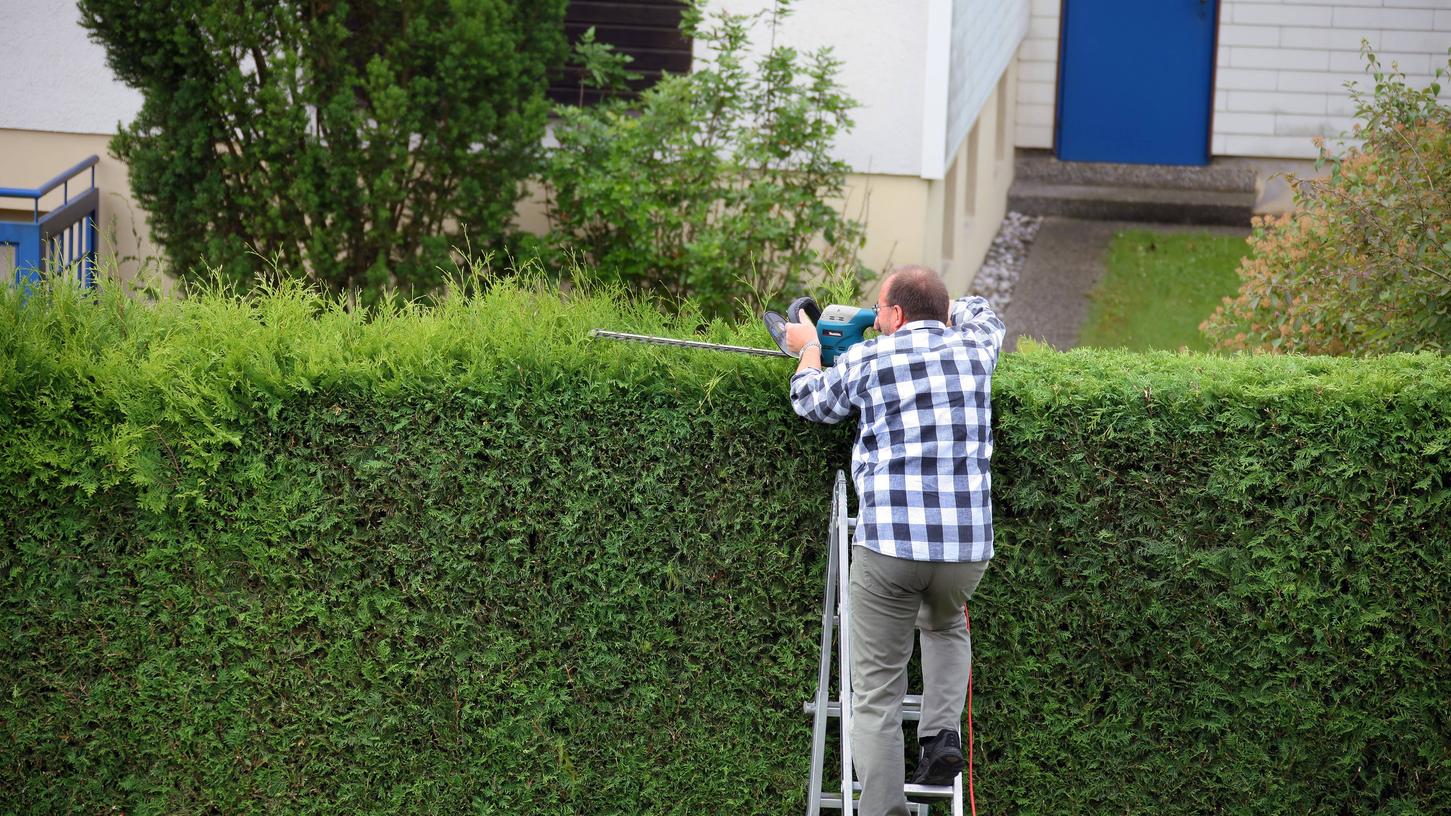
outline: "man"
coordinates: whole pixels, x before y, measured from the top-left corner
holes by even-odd
[[[923,701],[918,733],[920,756],[913,783],[947,785],[965,766],[959,730],[972,657],[964,610],[993,554],[989,462],[992,453],[990,387],[1005,328],[983,297],[964,297],[951,303],[940,277],[922,266],[896,268],[880,288],[875,326],[880,336],[853,346],[828,369],[821,369],[820,342],[808,316],[787,326],[786,349],[801,358],[790,384],[793,409],[808,420],[832,424],[859,415],[860,426],[852,457],[852,472],[859,503],[850,570],[853,707],[851,738],[864,816],[907,815],[901,712],[915,627],[922,631]]]

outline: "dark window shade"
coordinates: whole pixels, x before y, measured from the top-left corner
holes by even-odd
[[[641,79],[630,84],[632,91],[636,93],[654,84],[665,72],[681,74],[689,72],[692,60],[690,40],[681,33],[679,26],[684,8],[682,0],[635,0],[631,2],[607,2],[603,0],[570,0],[565,17],[565,32],[572,46],[589,27],[595,27],[596,41],[611,44],[616,50],[630,55],[634,59],[628,68],[642,75]],[[552,78],[548,90],[549,99],[572,105],[581,101],[579,81],[580,69],[563,65]],[[585,91],[582,102],[590,104],[602,98],[598,91]]]

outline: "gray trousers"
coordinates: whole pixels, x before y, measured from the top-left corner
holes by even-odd
[[[905,774],[901,710],[907,684],[907,668],[913,649],[914,627],[920,629],[924,683],[921,721],[918,725],[918,740],[946,730],[960,731],[971,663],[971,647],[963,606],[971,598],[989,562],[985,561],[952,563],[915,561],[885,556],[864,547],[853,547],[850,567],[851,669],[853,692],[853,716],[850,736],[856,774],[863,787],[859,810],[862,816],[908,816],[907,803],[903,790]]]

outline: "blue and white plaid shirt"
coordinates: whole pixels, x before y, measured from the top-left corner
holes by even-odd
[[[805,369],[792,377],[790,395],[794,411],[812,421],[834,424],[860,412],[860,427],[852,458],[852,475],[860,502],[853,542],[885,555],[921,561],[986,561],[993,555],[989,462],[993,447],[991,427],[991,380],[1006,329],[983,297],[961,297],[951,304],[951,327],[934,320],[908,322],[895,332],[854,345],[827,370]]]

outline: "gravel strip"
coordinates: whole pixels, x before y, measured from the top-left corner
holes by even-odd
[[[1018,280],[1029,249],[1042,224],[1043,217],[1026,215],[1016,212],[1009,212],[1004,219],[989,249],[973,283],[974,293],[987,298],[995,311],[1002,316],[1011,301],[1014,288]]]

